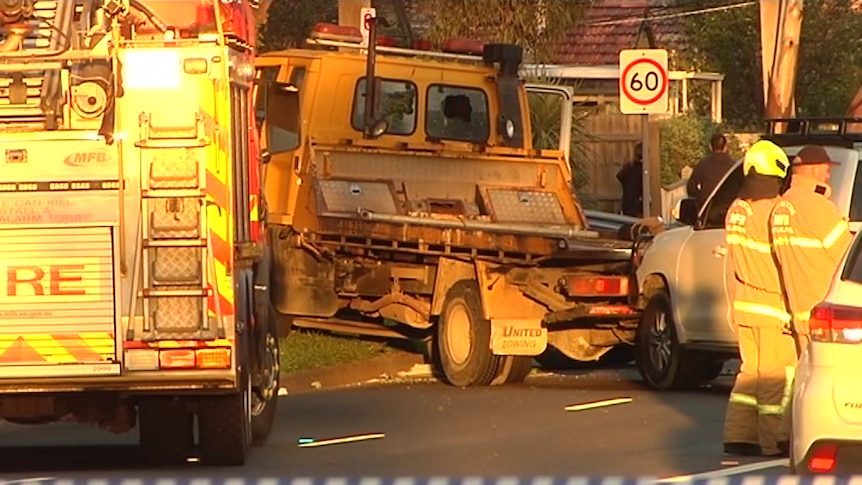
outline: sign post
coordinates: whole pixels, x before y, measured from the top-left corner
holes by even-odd
[[[643,212],[645,217],[660,211],[651,211],[650,172],[649,162],[652,158],[651,150],[659,148],[649,144],[649,114],[667,114],[669,96],[668,55],[665,49],[627,49],[620,52],[619,76],[620,100],[620,111],[625,114],[640,114],[642,119],[643,175]]]
[[[376,8],[361,8],[360,15],[360,31],[362,39],[360,46],[363,48],[367,48],[369,44],[370,28],[371,23],[376,16]]]

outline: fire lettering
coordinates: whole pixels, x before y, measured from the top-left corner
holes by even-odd
[[[63,285],[84,281],[81,273],[85,269],[84,265],[48,265],[47,272],[39,266],[9,266],[6,271],[7,275],[6,294],[11,297],[20,296],[21,287],[30,287],[33,296],[81,296],[87,293],[82,289],[71,289]],[[47,273],[48,279],[47,284],[43,281]]]
[[[23,284],[27,284],[31,286],[35,295],[41,296],[44,295],[44,289],[40,281],[44,277],[45,273],[41,268],[33,266],[11,266],[7,268],[7,296],[18,296],[18,285]],[[26,273],[29,277],[19,275],[19,272]]]

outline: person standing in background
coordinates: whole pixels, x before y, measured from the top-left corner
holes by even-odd
[[[707,198],[730,169],[737,163],[728,153],[727,140],[723,134],[718,133],[713,135],[710,142],[711,152],[696,164],[686,186],[688,197],[696,199],[698,208],[701,209]]]
[[[634,159],[626,162],[615,175],[622,187],[621,213],[624,215],[635,217],[643,217],[643,160],[642,162],[643,150],[642,143],[638,142],[634,148]]]

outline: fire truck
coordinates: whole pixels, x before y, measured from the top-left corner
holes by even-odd
[[[182,463],[195,454],[205,463],[220,466],[242,465],[251,446],[263,444],[272,427],[277,405],[279,350],[269,300],[269,254],[258,217],[260,151],[254,119],[254,7],[247,1],[203,0],[15,0],[0,2],[0,21],[5,39],[0,46],[0,273],[5,280],[0,287],[0,418],[13,423],[36,424],[65,420],[92,423],[119,433],[138,426],[141,451],[151,461],[166,464]]]
[[[267,149],[264,189],[269,244],[272,249],[272,300],[277,313],[298,327],[391,338],[407,338],[428,341],[439,370],[453,386],[480,386],[520,382],[530,373],[532,360],[551,346],[574,360],[591,361],[633,341],[639,315],[631,306],[632,243],[594,231],[573,190],[569,151],[572,114],[571,87],[527,83],[522,75],[522,48],[453,37],[435,49],[425,40],[407,48],[376,32],[378,19],[371,20],[365,40],[359,28],[332,24],[316,25],[306,48],[263,53],[255,59],[261,86],[267,86],[263,128]],[[544,116],[532,116],[542,105]]]

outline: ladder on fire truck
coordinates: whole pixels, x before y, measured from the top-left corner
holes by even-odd
[[[170,119],[163,113],[141,113],[139,120],[139,135],[136,143],[141,155],[141,245],[134,268],[141,268],[143,286],[137,295],[143,300],[144,317],[141,335],[134,335],[135,326],[129,325],[127,340],[209,340],[226,337],[216,290],[218,283],[214,259],[210,255],[212,240],[207,222],[207,176],[205,152],[214,142],[203,135],[203,121],[200,114],[183,125],[175,118]],[[210,311],[209,298],[214,302],[215,311]]]

